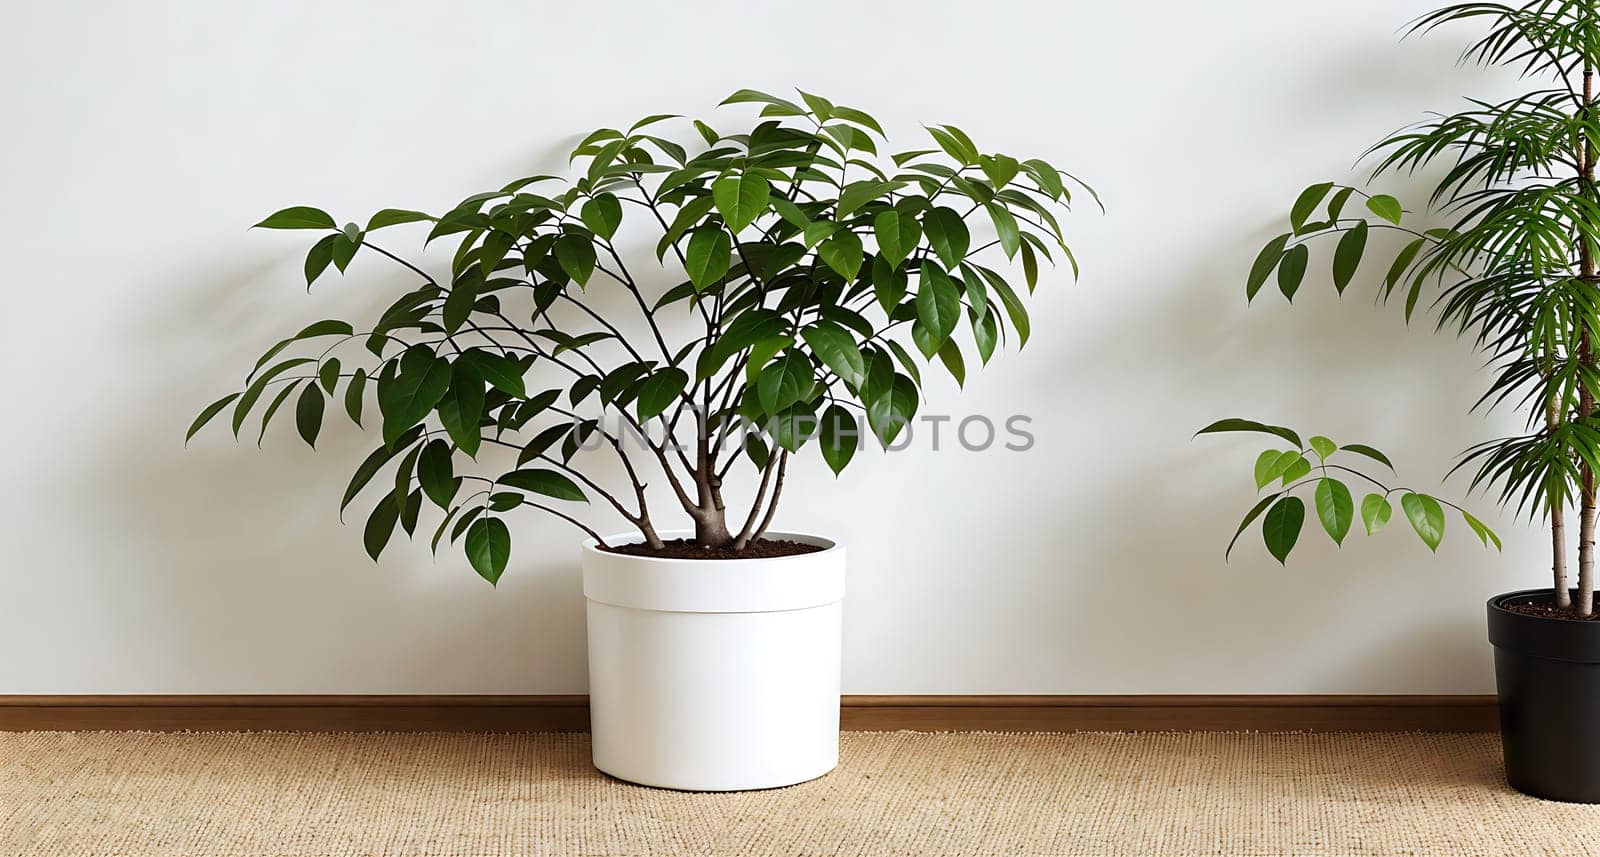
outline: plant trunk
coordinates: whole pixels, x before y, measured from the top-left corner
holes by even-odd
[[[1552,540],[1552,564],[1554,597],[1556,606],[1565,609],[1571,609],[1571,597],[1567,565],[1565,519],[1565,496],[1553,499],[1549,509]],[[1559,422],[1557,405],[1551,401],[1546,408],[1546,431],[1553,432],[1557,429]]]
[[[712,508],[710,509],[701,509],[701,513],[695,516],[695,542],[702,547],[723,547],[733,540],[727,527],[725,512],[720,509]]]
[[[1578,596],[1575,608],[1578,615],[1587,616],[1593,613],[1594,591],[1594,560],[1596,515],[1596,476],[1593,468],[1585,462],[1581,468],[1581,493],[1579,549]],[[1595,257],[1589,241],[1581,234],[1578,241],[1581,278],[1584,283],[1593,285],[1595,279]],[[1586,138],[1580,151],[1580,192],[1588,193],[1593,186],[1594,174],[1593,150]],[[1595,362],[1589,330],[1586,325],[1580,333],[1578,359],[1584,366],[1593,366]],[[1579,420],[1586,421],[1592,416],[1594,397],[1587,384],[1579,382]],[[1584,103],[1582,109],[1586,115],[1594,99],[1594,70],[1586,63],[1583,73]]]
[[[695,540],[697,545],[706,548],[720,548],[729,545],[733,540],[726,523],[725,505],[721,493],[721,481],[716,472],[714,459],[711,454],[711,433],[708,416],[710,402],[708,398],[703,408],[695,408],[696,424],[696,447],[694,480],[697,491],[697,506],[692,513],[695,524]]]

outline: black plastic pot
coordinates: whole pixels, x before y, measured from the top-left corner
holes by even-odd
[[[1488,600],[1488,635],[1494,651],[1503,750],[1507,781],[1514,789],[1536,797],[1567,802],[1600,803],[1600,622],[1539,617],[1510,612],[1501,605],[1510,602],[1552,603],[1552,590],[1540,589],[1503,594]]]

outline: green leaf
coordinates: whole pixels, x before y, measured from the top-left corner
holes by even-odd
[[[1403,276],[1425,244],[1426,238],[1417,238],[1405,246],[1396,257],[1385,277],[1385,294],[1391,293]]]
[[[365,230],[370,231],[391,226],[414,222],[435,220],[432,216],[422,212],[397,209],[384,209],[371,216]]]
[[[743,448],[747,456],[758,469],[765,468],[770,458],[770,452],[766,444],[756,432],[747,432],[744,436]]]
[[[858,235],[846,229],[837,232],[818,246],[817,253],[826,265],[848,281],[855,278],[864,262],[864,248]]]
[[[772,416],[765,424],[777,446],[789,452],[796,452],[807,442],[817,435],[817,417],[808,403],[800,402]]]
[[[904,268],[892,268],[881,254],[874,257],[871,275],[875,296],[886,314],[892,314],[904,298],[907,290],[908,276]]]
[[[1442,540],[1445,523],[1443,509],[1437,500],[1426,495],[1411,493],[1407,493],[1401,496],[1401,506],[1417,534],[1431,551],[1436,551]]]
[[[731,240],[727,232],[718,226],[708,225],[695,230],[690,239],[685,254],[685,269],[691,281],[699,291],[723,278],[731,266]]]
[[[1336,444],[1328,438],[1324,436],[1312,436],[1309,440],[1309,444],[1318,456],[1320,460],[1325,461],[1339,449]]]
[[[919,285],[916,301],[917,319],[931,336],[932,352],[924,348],[925,356],[931,357],[951,334],[959,323],[961,306],[959,292],[951,278],[935,264],[925,259],[919,271]]]
[[[926,129],[936,142],[945,152],[964,166],[973,164],[980,156],[969,137],[952,126],[946,125],[935,127],[931,126]]]
[[[317,208],[302,206],[294,206],[278,211],[256,224],[254,228],[287,229],[336,229],[336,222],[329,214]]]
[[[489,496],[489,507],[491,511],[500,512],[508,511],[520,507],[524,502],[525,498],[521,495],[514,492],[498,492]]]
[[[994,224],[1002,248],[1008,258],[1014,257],[1021,243],[1019,228],[1013,215],[1004,206],[994,203],[990,203],[985,206]]]
[[[526,390],[524,378],[525,368],[522,364],[505,355],[492,352],[476,347],[467,349],[457,360],[458,364],[464,361],[472,365],[483,379],[496,388],[515,398],[526,398]]]
[[[416,464],[422,450],[421,445],[411,449],[401,460],[394,475],[394,485],[391,493],[396,505],[404,512],[406,501],[411,492],[411,485],[415,470]]]
[[[563,438],[571,429],[571,424],[561,423],[547,428],[541,431],[524,446],[517,459],[518,466],[538,458],[546,453],[555,443]]]
[[[452,370],[448,362],[438,359],[421,346],[408,350],[400,371],[391,381],[380,377],[378,388],[378,402],[383,415],[383,432],[386,443],[392,443],[404,432],[423,419],[444,396],[451,384]],[[409,369],[405,368],[406,358],[413,364]]]
[[[567,233],[557,239],[553,248],[559,267],[576,282],[581,286],[586,285],[596,266],[596,256],[594,248],[590,241],[580,235]]]
[[[909,256],[921,240],[922,230],[914,215],[894,208],[886,208],[874,217],[874,231],[879,247],[879,256],[891,269],[896,267]]]
[[[341,363],[337,357],[329,357],[318,370],[318,379],[324,389],[330,396],[334,394],[340,377]]]
[[[274,397],[264,412],[262,416],[258,438],[258,447],[262,442],[270,422],[274,415],[296,389],[300,382],[294,381],[283,386],[279,393]]]
[[[946,269],[954,269],[965,257],[970,244],[970,233],[960,214],[950,208],[941,206],[924,212],[922,225],[930,244]]]
[[[1020,347],[1026,344],[1030,335],[1030,323],[1025,307],[1010,285],[998,276],[986,276],[989,285],[999,297],[1018,335]]]
[[[1320,520],[1325,530],[1336,543],[1342,545],[1343,538],[1347,535],[1353,520],[1354,510],[1353,500],[1348,487],[1338,480],[1331,478],[1323,478],[1318,483],[1314,493],[1315,506]]]
[[[191,424],[185,436],[185,444],[219,413],[235,400],[240,397],[241,393],[232,393],[214,402],[206,407]]]
[[[461,511],[463,507],[458,507],[450,509],[441,521],[430,543],[430,550],[436,556],[438,551],[438,547],[444,535],[449,528],[456,515]]]
[[[781,335],[763,339],[751,345],[746,361],[746,374],[747,382],[754,382],[759,374],[776,355],[792,347],[795,341],[793,337],[788,335]]]
[[[1356,189],[1346,186],[1337,191],[1329,201],[1327,209],[1329,223],[1334,224],[1340,219],[1344,208],[1348,201],[1354,193]]]
[[[371,512],[364,528],[363,541],[366,552],[376,562],[390,538],[399,517],[400,509],[392,493],[385,493]]]
[[[1303,446],[1299,435],[1289,428],[1264,424],[1256,421],[1234,418],[1228,418],[1213,423],[1198,431],[1196,435],[1216,433],[1239,432],[1266,433],[1285,439],[1297,447]]]
[[[799,350],[790,350],[763,370],[758,377],[756,387],[758,400],[766,414],[775,415],[792,405],[809,397],[814,383],[813,367],[809,359]]]
[[[1330,181],[1313,185],[1305,189],[1292,206],[1290,217],[1291,227],[1296,234],[1300,233],[1309,216],[1313,213],[1319,204],[1326,196],[1333,186]]]
[[[371,480],[383,466],[403,449],[422,435],[423,428],[419,426],[410,430],[395,444],[386,444],[377,448],[359,465],[345,491],[339,509],[341,515],[353,499]]]
[[[914,388],[921,386],[922,380],[918,366],[909,353],[899,342],[891,339],[886,343],[895,356],[896,360],[901,366],[912,381]]]
[[[640,390],[636,405],[638,419],[642,423],[661,414],[683,393],[689,382],[689,376],[685,371],[676,367],[667,367],[648,376]]]
[[[1239,525],[1225,552],[1225,561],[1231,556],[1231,552],[1239,538],[1252,522],[1258,518],[1277,497],[1277,495],[1273,495],[1261,499],[1246,515]]]
[[[470,563],[480,576],[495,586],[508,564],[511,544],[509,530],[503,521],[497,518],[484,517],[474,521],[466,533],[465,551]]]
[[[358,233],[354,238],[345,233],[336,236],[331,248],[331,258],[334,265],[342,274],[345,270],[362,244],[362,238]]]
[[[610,193],[602,193],[590,199],[583,205],[580,215],[581,220],[591,231],[609,241],[615,234],[623,217],[620,202],[616,196]]]
[[[1497,550],[1503,550],[1503,546],[1499,537],[1489,528],[1479,520],[1464,510],[1460,510],[1463,519],[1478,537],[1486,548],[1492,543]]]
[[[998,341],[999,336],[997,316],[991,313],[980,316],[969,310],[969,319],[971,323],[974,342],[978,350],[981,361],[985,364],[990,360]]]
[[[1341,294],[1353,279],[1361,261],[1367,241],[1369,228],[1366,221],[1361,221],[1342,236],[1336,247],[1333,263],[1333,280],[1336,291]]]
[[[1394,196],[1379,194],[1368,198],[1366,202],[1367,208],[1378,216],[1396,225],[1401,225],[1403,210],[1398,200]]]
[[[1040,159],[1028,159],[1023,162],[1023,167],[1041,190],[1045,192],[1052,200],[1060,201],[1066,192],[1060,173],[1056,168],[1047,162]]]
[[[449,443],[441,439],[434,439],[424,446],[416,464],[417,477],[426,496],[442,509],[448,509],[458,490],[459,483],[453,472],[453,457]]]
[[[1254,477],[1258,491],[1281,476],[1286,469],[1299,457],[1299,453],[1295,451],[1265,450],[1258,458],[1254,467]]]
[[[548,469],[520,469],[501,476],[497,481],[501,484],[562,500],[578,502],[588,502],[587,498],[577,484],[563,474]]]
[[[956,342],[952,339],[946,339],[937,352],[941,361],[957,382],[959,386],[964,386],[966,372],[963,358]]]
[[[1278,269],[1278,283],[1280,291],[1291,301],[1302,282],[1309,259],[1309,249],[1304,243],[1291,248],[1284,254]]]
[[[314,384],[307,383],[303,388],[296,406],[296,423],[298,432],[308,445],[315,449],[315,442],[320,431],[324,415],[325,403],[322,391]]]
[[[1293,453],[1280,477],[1282,485],[1286,487],[1295,481],[1311,473],[1312,465],[1302,454]]]
[[[1298,498],[1289,496],[1281,499],[1267,512],[1262,524],[1263,540],[1270,554],[1282,564],[1286,564],[1286,559],[1297,542],[1304,521],[1305,511],[1304,503]]]
[[[834,106],[831,112],[834,118],[851,122],[874,131],[881,137],[885,136],[883,129],[873,117],[859,110],[843,106]]]
[[[1038,280],[1038,264],[1037,257],[1032,244],[1026,243],[1020,245],[1025,282],[1031,294],[1036,287]],[[1074,276],[1076,276],[1076,265],[1074,261]]]
[[[1361,516],[1368,536],[1373,535],[1382,530],[1389,520],[1392,514],[1392,506],[1383,495],[1372,493],[1365,496],[1361,505]]]
[[[1385,454],[1373,447],[1362,444],[1346,444],[1340,449],[1350,452],[1362,455],[1377,461],[1394,470],[1393,464]]]
[[[791,115],[801,115],[806,112],[795,103],[762,92],[750,89],[740,89],[719,103],[719,106],[741,103],[761,103],[781,107],[791,111]]]
[[[797,89],[806,103],[818,120],[825,122],[831,117],[835,107],[829,100]]]
[[[860,440],[860,427],[854,415],[843,406],[835,404],[826,409],[821,417],[820,434],[820,450],[826,463],[836,476],[846,467],[858,448]]]
[[[361,419],[363,410],[365,391],[369,376],[364,368],[358,368],[347,386],[344,398],[345,409],[350,418],[357,426],[361,426]]]
[[[819,220],[811,223],[803,228],[804,246],[808,249],[816,245],[827,238],[831,237],[839,229],[839,225],[831,221],[825,220]]]
[[[722,216],[730,231],[736,234],[754,222],[767,208],[772,189],[766,177],[753,173],[745,172],[720,178],[712,184],[712,196],[718,211]]]
[[[802,338],[822,362],[849,385],[859,388],[865,379],[865,360],[851,334],[838,325],[823,320],[801,331]]]
[[[467,320],[474,309],[479,296],[479,285],[483,280],[475,275],[458,279],[446,297],[441,310],[441,320],[447,333],[455,334]]]
[[[451,366],[449,388],[436,405],[441,423],[460,449],[469,456],[475,457],[481,445],[480,423],[484,412],[486,398],[484,378],[478,370],[475,361],[458,360]]]
[[[232,417],[232,429],[236,438],[249,411],[259,399],[272,379],[292,368],[315,362],[312,358],[293,358],[282,362],[260,374],[238,399],[235,405]]]
[[[997,191],[1002,188],[1017,176],[1020,170],[1020,163],[1015,159],[1005,155],[981,156],[978,162],[980,168],[990,180]]]
[[[304,264],[304,273],[308,289],[324,272],[333,259],[333,249],[335,242],[342,236],[336,235],[328,235],[316,242],[307,254]]]
[[[918,394],[916,386],[912,379],[904,375],[896,374],[889,390],[882,395],[868,403],[867,417],[871,429],[885,447],[889,446],[915,415],[918,403]]]
[[[693,226],[712,210],[714,203],[710,195],[702,195],[682,205],[669,228],[657,246],[657,259],[663,258],[667,250],[672,246]]]
[[[835,209],[835,219],[844,222],[853,213],[866,204],[906,186],[906,182],[896,181],[865,180],[851,183],[842,189],[837,198]]]

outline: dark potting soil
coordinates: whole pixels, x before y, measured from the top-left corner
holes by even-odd
[[[1588,616],[1579,615],[1569,608],[1560,608],[1549,602],[1531,601],[1519,601],[1513,602],[1502,602],[1500,606],[1509,612],[1541,618],[1560,619],[1579,621],[1589,621],[1600,620],[1600,609]]]
[[[807,554],[824,550],[820,546],[784,539],[765,539],[750,541],[742,551],[735,551],[731,546],[715,548],[700,546],[691,539],[665,540],[662,548],[655,549],[642,542],[604,547],[608,552],[641,557],[671,559],[722,560],[775,558]]]

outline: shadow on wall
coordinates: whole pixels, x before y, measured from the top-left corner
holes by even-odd
[[[1268,441],[1236,437],[1190,439],[1198,428],[1224,416],[1256,417],[1387,449],[1401,467],[1397,482],[1458,497],[1468,480],[1458,478],[1438,487],[1456,452],[1503,429],[1504,418],[1470,417],[1483,357],[1449,335],[1436,335],[1425,313],[1407,327],[1398,304],[1372,305],[1381,267],[1371,260],[1342,300],[1334,295],[1325,270],[1331,246],[1314,248],[1312,272],[1290,307],[1271,281],[1248,309],[1243,294],[1245,273],[1261,245],[1286,227],[1288,205],[1304,184],[1327,178],[1360,185],[1365,174],[1330,170],[1281,189],[1279,204],[1234,222],[1226,206],[1195,212],[1220,224],[1213,240],[1162,245],[1159,253],[1098,274],[1090,284],[1140,294],[1063,336],[1048,365],[1033,363],[1028,384],[1045,403],[1071,402],[1079,408],[1053,406],[1040,433],[1096,453],[1064,478],[1029,483],[1036,496],[1019,528],[1041,540],[1039,555],[1063,558],[1068,573],[1033,574],[1015,596],[1032,604],[1062,605],[1058,623],[1026,637],[1026,646],[1060,652],[1051,671],[1035,680],[1092,693],[1127,682],[1129,691],[1153,684],[1186,692],[1258,691],[1267,676],[1307,691],[1321,687],[1451,692],[1486,684],[1488,669],[1478,592],[1513,587],[1482,574],[1459,576],[1460,557],[1490,573],[1504,562],[1466,537],[1435,558],[1394,531],[1372,539],[1355,533],[1338,552],[1312,518],[1300,538],[1308,547],[1285,570],[1264,555],[1255,529],[1244,535],[1230,565],[1222,551],[1253,498],[1249,463]],[[1147,191],[1152,209],[1127,211],[1115,201],[1109,222],[1160,223],[1167,202]],[[1373,650],[1324,658],[1328,640],[1372,642]],[[1425,180],[1384,186],[1407,199],[1426,199]],[[1441,616],[1418,628],[1411,604],[1438,604]],[[1190,679],[1221,672],[1240,676],[1232,689]],[[1493,518],[1490,505],[1479,498],[1472,505]],[[1098,686],[1082,686],[1082,676],[1097,676]]]
[[[108,579],[82,588],[87,621],[115,627],[117,614],[149,617],[137,640],[123,641],[138,652],[140,685],[127,691],[220,692],[408,692],[582,690],[583,613],[573,532],[530,517],[520,526],[514,570],[496,591],[475,576],[456,546],[441,545],[438,560],[428,560],[427,545],[438,519],[426,512],[410,545],[398,530],[377,566],[362,549],[362,524],[386,480],[381,475],[349,506],[343,526],[334,526],[339,500],[356,465],[378,443],[377,410],[368,393],[363,431],[353,427],[336,401],[330,401],[316,452],[295,433],[292,400],[276,414],[260,450],[254,448],[264,396],[234,443],[225,410],[185,450],[182,433],[201,406],[238,385],[244,373],[272,341],[318,318],[339,317],[368,322],[415,281],[377,257],[359,258],[344,282],[331,270],[311,297],[295,292],[298,262],[311,233],[278,234],[285,263],[177,275],[195,287],[167,292],[170,302],[151,299],[147,317],[127,320],[134,348],[153,350],[152,366],[195,366],[179,385],[151,375],[133,375],[145,418],[101,439],[84,465],[104,489],[87,501],[105,506],[92,517],[122,529],[111,538],[127,552],[125,567],[105,570]],[[420,245],[421,235],[398,231],[385,242],[406,256]],[[537,159],[547,169],[556,158]]]

